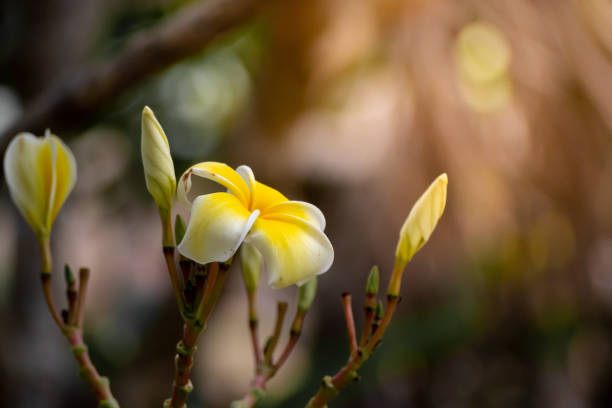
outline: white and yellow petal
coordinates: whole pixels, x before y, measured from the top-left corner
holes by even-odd
[[[331,243],[324,233],[315,225],[300,218],[289,215],[284,215],[277,214],[274,219],[265,219],[261,217],[256,220],[246,240],[258,249],[263,256],[265,265],[268,275],[268,283],[275,288],[281,288],[293,284],[301,284],[313,277],[327,271],[333,262],[334,252]]]
[[[287,202],[288,198],[278,191],[266,185],[255,180],[253,172],[249,166],[241,165],[235,170],[247,184],[250,191],[249,209],[260,209],[260,211],[264,211],[269,207],[280,203]]]
[[[76,183],[76,161],[70,149],[58,138],[47,131],[45,137],[40,138],[28,133],[21,133],[12,140],[7,149],[4,162],[4,169],[6,181],[12,198],[21,213],[38,236],[45,236],[49,234],[54,220],[62,205]]]
[[[279,215],[282,217],[288,215],[303,219],[304,220],[309,222],[314,225],[322,231],[325,229],[326,221],[322,212],[315,206],[309,203],[300,201],[284,201],[266,208],[261,211],[261,216],[267,219],[273,219]]]
[[[240,200],[245,208],[249,208],[250,196],[250,191],[248,186],[239,174],[230,167],[223,163],[215,162],[202,162],[191,167],[183,173],[179,181],[177,191],[178,198],[184,203],[189,204],[188,194],[191,189],[191,176],[194,175],[219,183]]]
[[[191,216],[183,239],[178,246],[179,252],[185,256],[199,263],[224,262],[233,256],[259,215],[259,211],[249,212],[236,195],[223,192],[204,195],[199,196],[193,201]]]
[[[422,246],[427,242],[434,230],[438,221],[442,215],[446,204],[448,178],[445,173],[436,178],[413,206],[400,231],[400,236],[396,250],[396,263],[399,265],[405,265]]]

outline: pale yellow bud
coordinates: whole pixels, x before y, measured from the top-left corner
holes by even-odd
[[[241,245],[240,256],[242,272],[246,288],[249,293],[254,292],[258,287],[261,270],[263,266],[263,257],[259,251],[251,244],[246,242]]]
[[[428,188],[417,201],[412,208],[400,231],[400,235],[396,251],[396,264],[402,268],[427,241],[433,232],[444,210],[446,202],[448,178],[446,174],[442,174],[436,178]]]
[[[165,134],[160,124],[157,120],[152,110],[146,105],[142,113],[142,126],[141,151],[147,189],[154,199],[160,211],[165,213],[169,212],[172,206],[172,202],[176,189],[176,181],[173,162],[170,152],[169,144]]]
[[[74,186],[77,178],[75,158],[70,150],[57,136],[53,135],[47,130],[45,136],[40,138],[28,133],[22,133],[16,136],[10,143],[5,154],[4,165],[5,178],[12,198],[22,215],[40,239],[47,238],[50,233],[52,225],[61,207]]]

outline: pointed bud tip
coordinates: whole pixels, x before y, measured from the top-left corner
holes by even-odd
[[[144,116],[154,116],[154,114],[152,110],[149,106],[145,105],[143,109],[142,114]]]
[[[374,265],[371,269],[367,279],[366,288],[366,293],[369,295],[374,295],[374,296],[378,293],[379,287],[379,269],[377,265]]]
[[[72,284],[76,282],[76,278],[71,268],[68,264],[65,264],[65,270],[64,268],[65,276],[65,280],[68,284]]]

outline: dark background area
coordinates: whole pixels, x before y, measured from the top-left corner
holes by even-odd
[[[392,264],[398,231],[412,204],[431,181],[444,170],[450,176],[447,209],[430,241],[407,267],[400,307],[382,345],[361,370],[362,381],[346,389],[332,407],[610,407],[612,402],[612,5],[607,0],[564,1],[510,0],[315,0],[304,2],[270,2],[264,11],[220,34],[197,53],[135,83],[91,114],[79,114],[50,130],[69,142],[78,162],[78,183],[54,225],[53,246],[57,272],[67,263],[92,269],[85,330],[92,357],[101,372],[110,377],[114,393],[125,408],[158,407],[171,391],[174,346],[180,335],[180,322],[160,250],[160,229],[156,209],[146,191],[140,158],[140,113],[144,104],[151,106],[167,133],[179,175],[192,163],[208,160],[251,165],[257,178],[291,198],[312,202],[324,212],[336,257],[332,269],[320,278],[318,295],[297,350],[270,385],[261,407],[302,407],[316,390],[323,375],[332,374],[345,363],[348,350],[339,293],[352,291],[359,325],[364,285],[370,266],[379,264],[385,286]],[[0,134],[31,112],[34,101],[59,85],[79,83],[80,74],[116,57],[134,37],[163,27],[193,3],[174,0],[105,1],[101,0],[0,0]],[[39,259],[36,241],[1,187],[0,199],[0,394],[5,405],[18,408],[95,406],[95,401],[79,378],[69,349],[45,309],[38,276]],[[190,407],[223,407],[246,391],[252,372],[245,297],[238,268],[233,269],[224,293],[201,340],[196,361]],[[296,287],[278,291],[263,287],[259,296],[263,336],[272,329],[276,299],[294,300]],[[63,298],[63,283],[58,272],[54,283],[58,301]]]

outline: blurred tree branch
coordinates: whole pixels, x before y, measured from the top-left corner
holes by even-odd
[[[139,34],[129,41],[121,52],[111,60],[96,66],[86,68],[44,92],[27,106],[21,119],[0,136],[0,153],[3,157],[9,142],[18,132],[25,131],[41,134],[47,127],[60,134],[77,127],[112,102],[119,96],[151,75],[199,52],[219,34],[227,31],[247,21],[257,13],[259,3],[254,0],[206,0],[186,7],[160,26],[149,31]]]

